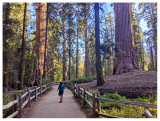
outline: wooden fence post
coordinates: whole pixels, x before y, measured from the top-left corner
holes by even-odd
[[[82,90],[80,90],[80,95],[82,95]],[[82,86],[79,87],[82,88]]]
[[[76,85],[74,82],[73,93],[75,98],[75,93]]]
[[[89,100],[89,97],[87,93],[87,100]],[[89,89],[87,88],[88,93],[89,91]]]
[[[76,83],[76,90],[77,94],[76,96],[78,99],[78,85]]]
[[[19,116],[21,119],[22,111],[22,104],[21,93],[19,96]]]
[[[97,103],[98,113],[101,113],[101,101],[99,100],[97,100]],[[100,98],[100,92],[98,90],[97,94],[97,98]]]
[[[67,87],[69,90],[69,82],[67,82]]]
[[[25,96],[25,102],[27,100],[27,96]],[[27,89],[25,89],[25,92],[27,92]]]
[[[46,89],[46,93],[47,91],[47,83],[45,87]]]
[[[30,107],[31,100],[30,99],[31,95],[30,97],[30,89],[28,87],[28,106]]]
[[[18,110],[17,109],[17,102],[14,106],[14,111]],[[14,96],[14,100],[18,99],[17,98],[16,93]]]
[[[77,92],[77,96],[79,99],[79,91],[80,87],[78,85]]]
[[[83,101],[83,108],[85,105],[85,89],[84,87],[83,98],[84,96]]]
[[[72,83],[72,90],[73,94],[74,92],[75,87],[74,89],[74,83]]]
[[[46,93],[46,83],[44,86],[44,93]]]
[[[92,97],[93,107],[93,117],[95,118],[96,117],[96,113],[95,100],[95,93],[92,93]]]
[[[35,102],[37,99],[37,95],[36,97],[37,94],[37,90],[35,86]]]
[[[42,96],[42,85],[40,83],[40,96]]]

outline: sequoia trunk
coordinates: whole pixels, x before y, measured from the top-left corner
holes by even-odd
[[[44,59],[45,48],[46,32],[46,7],[47,9],[46,3],[37,3],[36,19],[36,41],[38,46],[37,47],[37,56],[38,60],[37,65],[37,70],[38,76],[43,76]]]
[[[129,3],[115,3],[115,36],[116,50],[117,50],[115,54],[116,62],[115,60],[114,70],[115,74],[118,74],[128,72],[134,69],[139,69],[138,65],[135,58],[134,41],[133,34],[132,23],[131,6]]]

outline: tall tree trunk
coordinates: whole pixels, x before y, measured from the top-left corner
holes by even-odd
[[[85,25],[85,77],[89,76],[89,54],[88,41],[88,22],[87,18],[89,18],[87,16],[87,12],[89,8],[85,2],[85,19],[84,17]]]
[[[38,45],[37,50],[37,59],[38,57],[37,64],[37,75],[39,76],[43,76],[44,59],[45,48],[46,32],[46,10],[47,8],[46,3],[37,3],[36,19],[36,41]],[[39,81],[39,79],[36,80]]]
[[[151,70],[154,70],[154,64],[153,55],[152,44],[150,44],[150,54],[151,66]]]
[[[27,3],[25,3],[24,12],[23,27],[22,41],[21,52],[21,57],[19,65],[19,80],[20,84],[19,85],[19,89],[22,89],[23,87],[23,80],[24,74],[23,76],[24,72],[24,67],[25,53],[25,43],[27,35],[26,25],[27,27],[26,23],[27,19],[26,21],[27,13]]]
[[[43,78],[47,79],[45,78],[47,78],[47,67],[46,69],[47,63],[47,36],[48,22],[48,18],[49,12],[48,14],[49,10],[48,12],[49,7],[49,3],[47,3],[47,7],[46,16],[46,27],[45,40],[45,48],[44,57],[44,61],[43,74]]]
[[[68,75],[70,76],[68,78],[70,81],[71,77],[71,69],[70,71],[71,65],[71,28],[70,30],[71,24],[71,15],[69,15],[69,39],[68,43],[69,49],[69,71]]]
[[[95,40],[96,45],[95,43],[96,53],[96,64],[97,78],[97,86],[101,86],[105,83],[103,79],[102,69],[101,64],[100,49],[100,40],[99,25],[99,3],[95,3],[95,34],[96,42]]]
[[[79,72],[79,67],[78,69],[79,61],[79,49],[78,51],[79,47],[78,39],[79,25],[79,5],[78,8],[78,12],[77,25],[77,44],[76,57],[76,78],[80,77],[78,76]]]
[[[66,31],[65,24],[66,26],[65,19],[65,9],[63,8],[62,7],[63,11],[62,20],[63,26],[63,30],[62,28],[63,32],[63,81],[66,81],[67,79],[67,64],[66,63],[67,59],[66,48]]]
[[[118,50],[119,51],[115,53],[115,57],[117,60],[115,62],[115,66],[114,70],[115,74],[119,74],[131,71],[134,69],[139,69],[138,65],[135,58],[134,42],[133,35],[132,25],[131,12],[131,5],[128,3],[115,3],[115,37],[116,47]]]

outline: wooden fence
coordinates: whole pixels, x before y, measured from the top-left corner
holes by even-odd
[[[10,101],[7,105],[3,105],[3,111],[10,108],[10,107],[14,106],[14,110],[15,112],[8,116],[6,117],[9,118],[13,118],[17,116],[20,117],[22,116],[22,109],[24,109],[24,107],[29,106],[29,108],[31,103],[34,99],[36,101],[38,96],[40,96],[50,89],[52,87],[53,83],[53,82],[43,85],[38,86],[40,87],[34,87],[31,89],[29,88],[25,91],[23,95],[20,94],[18,98],[15,97],[15,100],[11,102]]]
[[[97,117],[102,116],[100,117],[115,118],[122,118],[120,117],[104,114],[101,113],[101,101],[105,101],[118,103],[127,104],[140,106],[144,107],[153,108],[157,108],[157,105],[143,103],[141,102],[129,101],[125,101],[113,99],[103,98],[100,97],[100,92],[96,92],[95,94],[95,92],[91,93],[88,91],[88,89],[83,88],[74,83],[65,82],[66,87],[72,91],[74,95],[74,97],[79,98],[82,100],[83,104],[83,106],[86,104],[92,109],[93,117]],[[89,98],[89,96],[92,101],[92,104],[90,103]]]

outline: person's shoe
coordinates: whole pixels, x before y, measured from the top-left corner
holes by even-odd
[[[58,102],[61,103],[62,103],[62,101]]]

